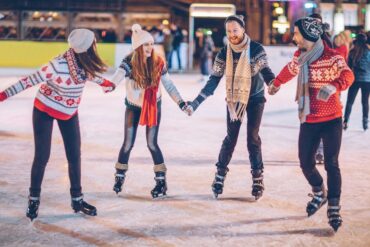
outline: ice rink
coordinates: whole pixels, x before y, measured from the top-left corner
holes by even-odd
[[[162,150],[168,170],[167,176],[169,191],[165,200],[152,200],[150,192],[154,185],[152,160],[146,145],[144,128],[140,126],[129,164],[129,169],[123,192],[116,196],[112,189],[114,181],[114,167],[123,139],[125,89],[122,83],[113,93],[104,94],[99,86],[89,83],[85,89],[79,112],[82,141],[82,185],[86,200],[97,207],[99,216],[91,217],[73,213],[70,204],[68,171],[62,139],[57,125],[55,123],[51,157],[46,170],[43,183],[39,216],[32,224],[25,215],[31,167],[34,153],[32,126],[32,114],[33,102],[38,86],[23,92],[0,104],[0,246],[234,246],[370,246],[370,131],[364,132],[362,128],[360,93],[357,97],[348,130],[344,132],[340,157],[340,164],[343,180],[341,205],[344,224],[335,235],[330,227],[326,215],[326,206],[313,216],[307,219],[305,209],[310,188],[299,168],[297,147],[299,126],[295,96],[295,80],[286,85],[274,96],[268,95],[260,132],[265,170],[265,193],[261,201],[255,202],[251,195],[251,179],[246,140],[246,125],[244,121],[225,184],[224,192],[218,200],[214,199],[210,187],[214,177],[215,166],[222,141],[226,133],[226,121],[225,88],[223,80],[214,95],[206,100],[191,117],[184,115],[163,89],[162,117],[159,135],[159,144]],[[203,86],[198,81],[200,74],[172,74],[172,79],[185,100],[192,100]],[[10,70],[0,69],[0,91],[15,82],[19,77],[33,70]],[[324,166],[320,164],[319,171],[325,176]],[[284,66],[275,60],[275,68]],[[347,93],[341,95],[345,104]]]

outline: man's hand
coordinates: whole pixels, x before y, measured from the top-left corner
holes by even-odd
[[[278,87],[275,86],[273,82],[269,85],[268,90],[268,94],[270,95],[274,95],[280,90],[280,86]]]
[[[316,98],[319,100],[327,102],[331,95],[335,94],[336,91],[336,87],[330,84],[328,84],[321,87],[319,92],[318,93]]]

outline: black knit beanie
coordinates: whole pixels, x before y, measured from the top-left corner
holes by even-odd
[[[226,19],[224,24],[225,24],[226,27],[226,23],[232,21],[236,21],[241,27],[245,28],[245,26],[244,17],[241,15],[230,15],[232,16],[228,16]]]
[[[321,22],[315,18],[307,17],[306,17],[296,21],[294,25],[297,26],[300,32],[305,39],[312,42],[315,42],[320,38],[324,31],[323,32],[323,27]]]

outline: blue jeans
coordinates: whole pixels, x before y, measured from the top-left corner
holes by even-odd
[[[128,164],[130,154],[135,142],[141,111],[142,110],[137,110],[126,108],[125,117],[125,128],[124,141],[119,154],[118,162],[122,164]],[[155,165],[164,163],[164,159],[161,151],[159,147],[157,142],[161,116],[161,107],[158,107],[157,112],[157,125],[152,127],[146,127],[146,134],[147,146],[152,156],[153,161]]]

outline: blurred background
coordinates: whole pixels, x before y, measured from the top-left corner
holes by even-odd
[[[99,51],[110,66],[117,66],[122,58],[130,52],[131,32],[130,28],[134,23],[138,23],[153,34],[158,50],[167,58],[167,62],[171,63],[171,69],[176,72],[190,71],[199,69],[199,65],[206,37],[210,36],[214,47],[211,51],[215,54],[227,42],[223,23],[226,16],[236,13],[245,16],[247,33],[255,40],[267,46],[291,46],[291,34],[294,21],[299,18],[315,13],[321,14],[323,21],[329,24],[332,38],[346,30],[346,35],[353,39],[358,32],[370,31],[370,0],[327,0],[317,1],[287,0],[279,1],[257,0],[231,0],[227,1],[213,0],[81,0],[51,1],[47,0],[0,0],[0,67],[37,67],[67,48],[66,40],[72,29],[79,28],[88,28],[94,31],[99,43]]]

